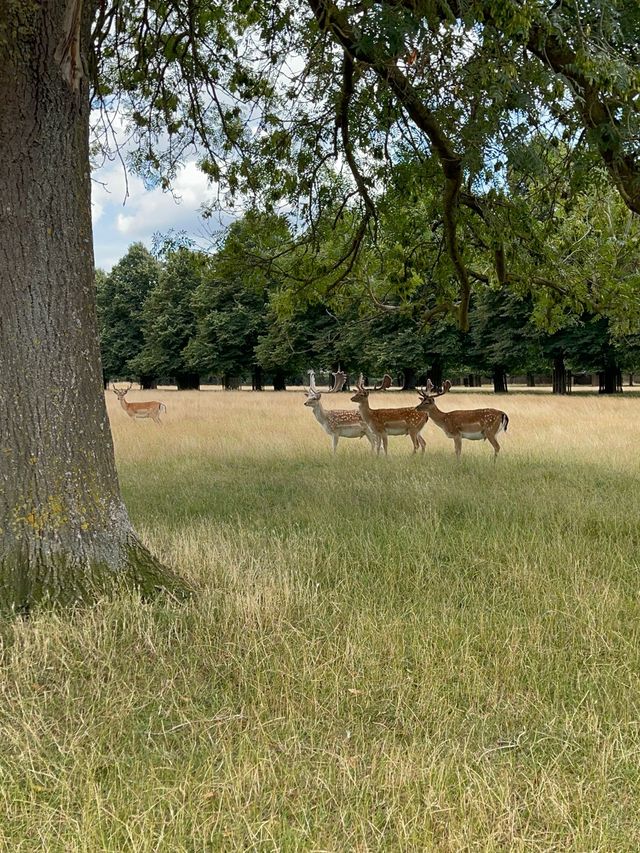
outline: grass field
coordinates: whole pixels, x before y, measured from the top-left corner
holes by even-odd
[[[456,464],[452,442],[429,423],[425,456],[411,457],[409,438],[390,439],[390,458],[371,458],[366,441],[342,440],[336,457],[300,393],[161,392],[130,394],[133,400],[157,397],[169,406],[163,427],[129,420],[108,394],[122,484],[133,519],[151,548],[198,586],[197,598],[185,606],[161,600],[145,606],[130,596],[66,618],[49,614],[3,628],[0,710],[0,846],[7,851],[449,851],[636,851],[640,849],[640,582],[639,397],[506,395],[451,393],[440,408],[492,405],[507,410],[511,422],[496,466],[488,443],[464,442],[462,463]]]

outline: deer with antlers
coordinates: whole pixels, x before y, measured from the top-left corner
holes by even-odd
[[[441,390],[434,393],[434,387],[428,379],[426,390],[418,392],[422,400],[416,410],[427,413],[433,422],[444,431],[446,435],[454,440],[456,457],[460,460],[462,445],[462,439],[473,440],[488,440],[494,449],[494,463],[501,449],[496,437],[502,430],[506,432],[509,421],[508,415],[500,410],[489,408],[444,412],[438,409],[435,402],[435,398],[447,393],[451,387],[451,383],[448,379]]]
[[[332,438],[334,454],[336,452],[339,438],[361,438],[365,436],[370,443],[372,452],[376,449],[377,441],[374,435],[363,420],[358,411],[340,410],[324,410],[321,401],[321,392],[316,388],[314,371],[309,370],[310,384],[304,405],[313,409],[314,415],[323,428]],[[337,388],[344,384],[346,377],[343,372],[340,377],[334,373],[335,382],[333,389],[327,393],[335,393]]]
[[[427,412],[419,411],[415,407],[401,408],[372,409],[369,404],[369,391],[365,388],[362,373],[356,386],[356,394],[350,399],[358,404],[361,417],[377,438],[377,453],[379,454],[381,444],[387,456],[388,435],[409,435],[412,441],[414,454],[419,448],[423,454],[426,444],[420,433],[426,424],[428,419]]]
[[[128,403],[125,399],[126,395],[132,386],[131,382],[128,387],[124,389],[117,389],[114,384],[112,389],[118,398],[121,406],[132,419],[139,419],[150,418],[157,424],[161,425],[160,414],[167,410],[163,402],[155,401]]]

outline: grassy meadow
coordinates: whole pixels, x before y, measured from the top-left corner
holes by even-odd
[[[627,392],[619,399],[517,393],[501,396],[455,392],[439,401],[442,409],[489,405],[506,410],[511,419],[496,466],[488,443],[464,442],[461,464],[456,464],[453,445],[434,424],[427,424],[425,456],[412,457],[409,438],[391,438],[388,459],[371,457],[366,440],[340,440],[337,455],[299,393],[131,391],[130,400],[163,399],[169,409],[162,426],[129,420],[111,393],[108,400],[122,485],[133,520],[151,549],[189,578],[199,591],[187,605],[160,600],[144,605],[130,595],[66,617],[50,614],[3,625],[0,688],[0,849],[10,851],[359,851],[636,851],[640,849],[640,471],[639,436],[640,398]],[[374,394],[373,406],[418,403],[414,395]],[[351,405],[346,395],[322,398],[327,406]]]

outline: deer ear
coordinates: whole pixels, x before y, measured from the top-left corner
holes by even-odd
[[[452,386],[452,384],[450,380],[446,380],[444,384],[444,391],[447,392],[449,391]]]

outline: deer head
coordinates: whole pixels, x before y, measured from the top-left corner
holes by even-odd
[[[452,385],[451,380],[446,380],[444,384],[440,390],[434,392],[434,387],[431,381],[428,378],[426,388],[425,390],[419,389],[418,391],[421,401],[417,407],[418,411],[423,411],[431,405],[437,397],[441,396],[449,391]]]
[[[356,384],[356,392],[352,398],[351,396],[351,401],[358,403],[365,401],[369,395],[369,391],[365,388],[364,383],[364,378],[362,372]]]
[[[131,388],[133,384],[130,382],[127,388],[123,389],[118,389],[114,384],[112,389],[118,398],[119,399],[123,399]]]

